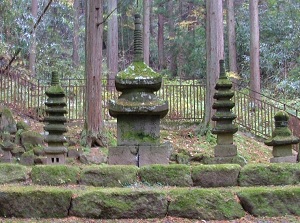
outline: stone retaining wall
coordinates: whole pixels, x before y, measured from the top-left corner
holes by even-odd
[[[125,165],[116,165],[112,166],[108,165],[89,165],[80,167],[63,165],[38,165],[30,167],[14,164],[0,164],[0,184],[32,181],[33,184],[55,186],[73,184],[101,187],[126,187],[138,184],[143,184],[147,186],[166,186],[189,187],[200,187],[204,188],[215,187],[249,186],[288,185],[295,185],[300,184],[300,164],[274,164],[250,164],[243,167],[236,164],[196,165],[191,166],[178,164],[170,165],[150,165],[139,168],[135,166]]]
[[[35,166],[31,168],[25,166],[12,164],[0,164],[0,217],[11,217],[58,218],[70,216],[104,219],[133,218],[162,218],[166,216],[208,220],[224,220],[241,218],[247,212],[255,216],[272,216],[295,215],[300,216],[300,164],[255,164],[242,167],[233,164],[213,165],[197,165],[193,166],[181,165],[153,165],[140,168],[133,166],[83,166],[79,167],[69,166]]]

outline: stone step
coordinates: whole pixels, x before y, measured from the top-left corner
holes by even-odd
[[[15,164],[0,164],[0,184],[21,183],[28,183],[36,185],[62,186],[69,185],[83,185],[101,187],[126,187],[134,185],[161,186],[194,187],[210,188],[211,187],[228,187],[237,186],[248,187],[252,186],[287,185],[295,185],[300,184],[300,165],[297,163],[292,164],[284,163],[273,163],[271,164],[249,164],[242,167],[236,164],[200,165],[181,165],[177,164],[171,165],[152,165],[140,167],[125,165],[83,165],[79,167],[70,165],[38,165],[31,167]]]
[[[28,185],[19,185],[12,184],[8,185],[2,185],[0,189],[0,217],[13,218],[11,217],[24,218],[56,218],[73,217],[101,219],[136,219],[163,218],[166,216],[195,219],[212,220],[229,220],[242,218],[247,213],[256,216],[268,216],[272,217],[276,216],[293,215],[300,216],[300,186],[258,187],[205,188],[189,187],[178,188],[174,187],[139,187],[117,188],[102,188],[79,185],[67,186],[63,187]]]

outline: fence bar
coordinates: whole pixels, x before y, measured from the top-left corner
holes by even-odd
[[[46,99],[45,91],[49,86],[50,81],[40,80],[27,80],[18,74],[13,74],[0,71],[0,101],[8,105],[14,105],[14,108],[36,118],[42,118],[45,106],[44,103]],[[236,123],[257,135],[268,137],[272,131],[274,122],[273,118],[276,112],[283,109],[294,115],[298,116],[298,110],[284,103],[280,103],[276,100],[272,101],[270,98],[263,96],[261,102],[256,99],[251,100],[248,94],[241,91],[235,91],[235,95],[233,99],[235,103],[234,111],[237,116]],[[162,88],[156,93],[160,98],[169,102],[169,112],[165,119],[174,120],[184,120],[192,122],[196,122],[201,121],[204,115],[204,109],[206,104],[205,99],[205,86],[197,83],[194,81],[187,84],[167,84],[163,83]],[[69,79],[61,81],[62,86],[65,90],[66,94],[68,110],[67,118],[70,120],[83,120],[85,117],[85,79]],[[103,117],[108,120],[112,119],[108,111],[108,100],[117,98],[121,94],[114,89],[110,91],[111,88],[105,84],[110,82],[108,80],[102,82],[103,111],[104,115]],[[255,104],[260,104],[262,110],[256,109],[252,106]]]

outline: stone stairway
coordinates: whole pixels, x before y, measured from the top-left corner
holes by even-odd
[[[28,167],[16,164],[0,164],[0,217],[35,218],[64,218],[69,216],[99,219],[120,219],[128,218],[135,219],[164,218],[165,216],[208,220],[223,220],[238,219],[249,213],[254,216],[276,216],[293,215],[300,216],[300,164],[251,164],[241,167],[235,164],[209,165],[152,165],[139,168],[134,166],[82,166],[78,167],[70,165],[58,166],[38,166]]]

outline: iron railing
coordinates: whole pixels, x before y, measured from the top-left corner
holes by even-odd
[[[236,123],[248,131],[254,134],[265,138],[271,135],[274,124],[273,118],[277,111],[282,110],[286,110],[295,120],[299,120],[299,114],[298,110],[288,105],[262,95],[260,100],[255,101],[249,97],[249,90],[243,91],[235,91],[235,95],[233,99],[235,103],[233,111],[237,116]],[[12,108],[34,118],[42,119],[44,115],[46,97],[45,92],[49,85],[51,80],[28,80],[19,75],[11,75],[0,71],[0,102],[7,105]],[[187,83],[184,82],[176,84],[163,84],[162,87],[156,94],[161,98],[168,101],[169,105],[169,113],[163,120],[170,121],[184,121],[194,123],[198,123],[202,121],[204,115],[205,99],[205,85],[204,85],[195,80]],[[68,79],[66,80],[61,80],[61,84],[66,93],[67,108],[68,112],[67,117],[69,121],[78,120],[84,120],[85,114],[84,104],[85,100],[85,79]],[[119,96],[119,92],[112,90],[107,86],[108,80],[103,80],[102,96],[103,100],[102,105],[103,116],[105,120],[109,120],[114,119],[109,115],[108,108],[108,100],[115,99]],[[259,105],[257,108],[253,105]]]

